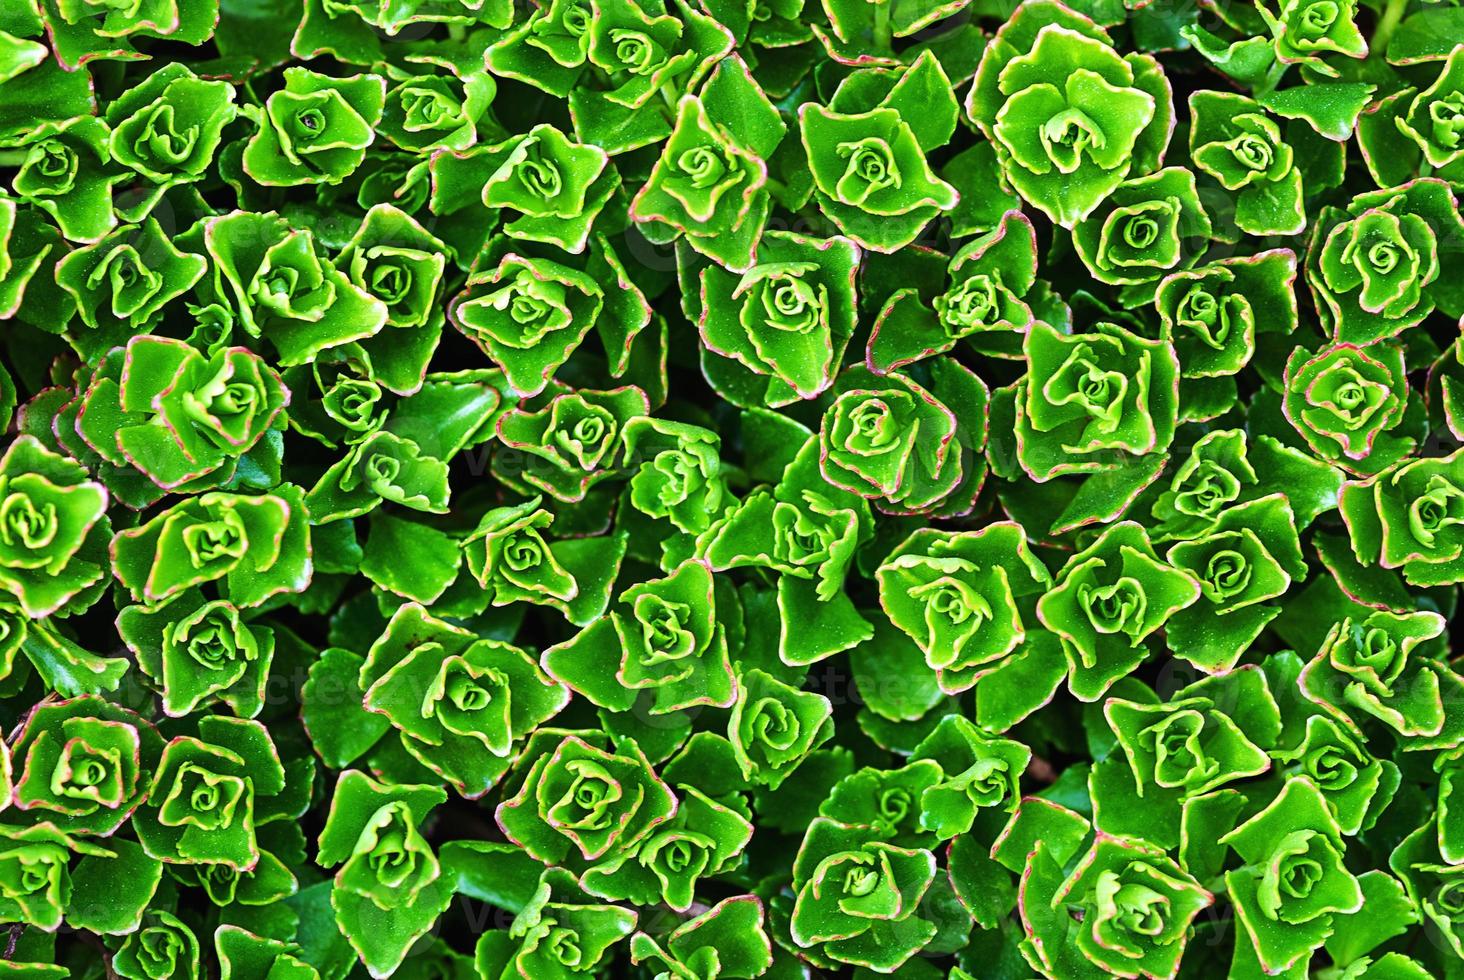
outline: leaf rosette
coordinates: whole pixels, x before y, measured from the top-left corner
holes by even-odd
[[[820,816],[810,824],[794,862],[792,886],[796,896],[790,923],[791,938],[799,947],[816,949],[835,961],[890,973],[926,946],[936,933],[936,924],[921,915],[921,902],[935,877],[935,859],[928,850],[903,848],[887,843],[885,835],[871,826],[842,824]]]
[[[704,531],[731,500],[720,454],[720,437],[714,432],[699,426],[646,416],[639,416],[629,420],[620,431],[626,462],[639,464],[629,482],[629,503],[639,511],[652,518],[668,520],[678,530],[692,535]]]
[[[1192,93],[1189,102],[1192,119],[1189,146],[1194,165],[1234,195],[1234,223],[1245,233],[1258,236],[1299,234],[1305,227],[1306,217],[1303,202],[1303,179],[1292,148],[1283,138],[1280,127],[1255,100],[1233,93],[1203,91]]]
[[[314,523],[324,524],[369,513],[385,501],[415,511],[440,514],[447,512],[449,500],[448,468],[445,462],[423,452],[416,443],[388,431],[380,430],[372,433],[348,449],[344,457],[328,469],[304,499]]]
[[[421,605],[411,601],[399,607],[361,665],[358,681],[366,709],[384,715],[396,730],[404,751],[467,798],[477,798],[493,787],[508,769],[521,740],[567,705],[570,691],[543,673],[524,651],[503,641],[484,639],[429,615]]]
[[[374,379],[399,395],[410,395],[419,389],[439,340],[444,316],[438,295],[447,262],[447,246],[407,213],[392,204],[379,204],[370,208],[334,263],[358,290],[375,298],[386,307],[385,330],[359,342],[371,361]]]
[[[197,721],[197,736],[181,735],[172,738],[163,749],[146,800],[134,814],[131,823],[146,854],[165,863],[229,864],[237,871],[249,871],[261,860],[256,827],[267,818],[278,819],[287,815],[272,812],[272,800],[286,788],[286,770],[266,729],[258,722],[208,714]]]
[[[321,867],[336,868],[330,900],[338,927],[374,978],[390,976],[417,940],[427,933],[453,897],[453,883],[420,829],[432,809],[446,800],[442,789],[426,785],[381,783],[357,770],[347,770],[337,782],[316,858]]]
[[[1173,343],[1183,378],[1221,377],[1238,374],[1253,359],[1257,334],[1292,332],[1299,322],[1294,284],[1297,274],[1295,253],[1279,248],[1252,256],[1227,259],[1167,275],[1156,288],[1155,303],[1166,338]]]
[[[484,61],[494,74],[523,82],[559,98],[567,98],[586,69],[594,11],[589,0],[552,0],[548,4],[533,11],[529,17],[507,31],[487,48]]]
[[[880,601],[892,623],[911,636],[924,655],[928,667],[936,672],[942,689],[953,693],[968,689],[1025,642],[1027,624],[1034,619],[1036,599],[1051,585],[1051,576],[1030,549],[1020,524],[1000,521],[979,531],[947,532],[927,528],[916,530],[885,559],[876,572]]]
[[[769,568],[781,574],[813,582],[818,601],[837,603],[846,575],[853,562],[857,545],[872,534],[873,520],[864,497],[827,484],[818,469],[818,440],[808,438],[772,488],[754,490],[708,532],[697,544],[714,571],[747,566]]]
[[[1355,557],[1365,565],[1379,564],[1386,569],[1399,569],[1407,582],[1422,587],[1452,584],[1464,579],[1464,567],[1459,560],[1464,554],[1464,450],[1447,457],[1405,458],[1372,479],[1344,483],[1339,506],[1349,532]]]
[[[1399,770],[1394,762],[1375,758],[1362,742],[1333,719],[1324,715],[1312,715],[1307,718],[1304,737],[1300,743],[1288,751],[1273,752],[1273,757],[1292,776],[1305,776],[1315,783],[1336,818],[1339,830],[1345,835],[1351,836],[1370,828],[1390,803],[1400,782]]]
[[[1460,283],[1457,253],[1450,244],[1464,236],[1464,224],[1448,184],[1436,178],[1422,178],[1401,186],[1360,194],[1344,210],[1325,208],[1316,223],[1308,251],[1306,277],[1318,301],[1318,310],[1336,341],[1363,345],[1394,336],[1418,324],[1437,308],[1454,317],[1464,311],[1464,284]]]
[[[1189,573],[1199,585],[1201,596],[1195,603],[1174,613],[1166,626],[1166,640],[1176,654],[1211,674],[1229,671],[1282,608],[1269,603],[1284,596],[1294,582],[1305,581],[1307,569],[1290,504],[1283,494],[1273,494],[1222,510],[1207,533],[1173,544],[1165,555],[1170,565]]]
[[[1155,703],[1112,697],[1103,704],[1103,714],[1121,752],[1095,766],[1089,782],[1095,805],[1095,823],[1103,832],[1118,835],[1144,832],[1146,839],[1159,846],[1174,848],[1182,841],[1182,807],[1187,801],[1233,783],[1268,772],[1272,766],[1264,745],[1257,745],[1253,738],[1268,743],[1267,730],[1277,728],[1278,710],[1260,673],[1252,668],[1226,677],[1236,679],[1232,688],[1187,688],[1170,701]],[[1229,692],[1251,699],[1245,704],[1226,703]]]
[[[602,903],[579,887],[573,875],[557,867],[544,871],[533,894],[507,930],[485,933],[479,941],[476,957],[477,975],[492,980],[566,980],[600,971],[613,954],[613,949],[636,928],[638,913],[622,906]]]
[[[65,833],[49,822],[26,827],[0,826],[0,921],[28,925],[48,933],[56,931],[71,908],[75,885],[70,864],[73,854],[104,858],[112,856],[113,852]]]
[[[768,164],[751,149],[739,143],[729,131],[712,120],[702,99],[686,94],[678,104],[676,124],[648,178],[631,203],[630,215],[634,221],[668,226],[673,237],[679,234],[691,247],[739,272],[746,269],[752,262],[771,206],[766,189]]]
[[[1326,76],[1334,76],[1340,73],[1323,59],[1334,54],[1356,59],[1365,58],[1369,50],[1355,21],[1356,0],[1283,0],[1274,12],[1266,4],[1258,4],[1257,9],[1273,36],[1273,46],[1277,60],[1283,64],[1302,64]]]
[[[525,454],[522,464],[512,465],[505,451],[494,455],[494,474],[511,486],[521,486],[526,495],[541,492],[562,503],[579,503],[601,482],[618,475],[621,462],[621,430],[632,419],[649,413],[649,402],[643,390],[632,386],[604,391],[571,389],[554,382],[538,397],[508,410],[497,420],[497,438],[505,448]]]
[[[949,351],[962,342],[987,357],[1020,358],[1023,337],[1035,317],[1030,305],[1038,267],[1035,229],[1020,210],[1004,213],[995,228],[963,246],[950,260],[940,292],[927,296],[921,288],[905,286],[893,292],[885,302],[871,332],[866,351],[866,365],[878,374]]]
[[[74,298],[85,330],[71,330],[72,344],[83,358],[89,360],[160,322],[164,308],[203,278],[208,263],[202,256],[180,251],[164,233],[155,219],[148,217],[141,225],[117,227],[96,242],[68,253],[56,266],[55,282]]]
[[[448,311],[453,324],[503,370],[511,388],[523,397],[539,394],[578,347],[606,306],[602,287],[588,274],[560,263],[508,253],[494,270],[470,278],[466,291],[453,300]]]
[[[1250,441],[1241,429],[1215,430],[1205,434],[1194,446],[1150,508],[1157,523],[1153,528],[1155,540],[1187,539],[1203,536],[1231,506],[1284,492],[1300,532],[1319,514],[1333,508],[1344,476],[1334,467],[1281,444],[1271,436],[1261,435]]]
[[[512,796],[506,792],[494,815],[507,838],[543,864],[560,865],[570,861],[597,862],[635,847],[674,816],[678,806],[674,793],[657,775],[633,739],[611,746],[604,733],[574,733],[546,730],[536,735],[516,762]]]
[[[212,259],[212,295],[233,314],[233,322],[249,336],[266,338],[278,353],[278,364],[286,368],[313,362],[323,351],[372,337],[387,324],[388,306],[329,261],[312,231],[294,228],[277,214],[239,211],[201,221],[201,231],[185,238]]]
[[[106,514],[108,494],[102,485],[90,479],[81,464],[50,451],[31,435],[22,435],[13,440],[0,461],[0,586],[14,597],[26,615],[37,619],[84,610],[97,600],[104,586],[107,562],[106,543],[111,537],[111,523]]]
[[[367,74],[335,78],[294,65],[283,70],[284,87],[268,97],[257,130],[244,149],[242,164],[249,177],[263,185],[289,187],[303,184],[338,183],[352,174],[362,163],[382,121],[386,95],[386,82],[379,76]]]
[[[954,188],[933,173],[918,139],[901,110],[887,106],[860,112],[842,112],[809,102],[799,109],[800,128],[820,210],[847,238],[872,251],[889,253],[911,244],[932,220],[955,206],[960,197]]]
[[[566,3],[556,26],[552,9],[549,30],[539,36],[544,51],[558,64],[575,61],[581,49],[601,84],[576,86],[569,93],[570,110],[579,140],[600,145],[614,156],[661,141],[673,131],[658,92],[678,94],[693,92],[713,66],[733,49],[733,36],[718,21],[681,0],[642,3],[638,0],[599,0],[585,5]]]
[[[538,124],[529,131],[484,150],[492,169],[482,189],[482,202],[487,207],[517,212],[518,216],[506,222],[503,231],[514,238],[556,245],[575,254],[584,249],[595,221],[620,185],[620,176],[601,147],[574,142],[550,124]]]
[[[709,265],[700,272],[700,316],[697,327],[709,352],[735,361],[755,374],[768,378],[764,402],[776,406],[817,396],[829,387],[855,328],[857,317],[854,282],[861,251],[852,241],[841,237],[819,240],[788,232],[771,231],[763,235],[755,265],[739,276],[717,265]]]
[[[119,828],[146,797],[163,748],[163,741],[151,724],[132,711],[90,695],[38,706],[29,716],[12,749],[17,769],[13,801],[32,820],[47,820],[65,828],[68,834],[107,837]]]
[[[497,128],[489,111],[496,94],[496,81],[482,68],[459,76],[451,59],[445,58],[437,64],[428,56],[410,67],[418,72],[399,79],[386,90],[379,127],[380,133],[402,150],[416,154],[429,154],[435,151],[462,151],[476,144],[482,131]]]
[[[1133,178],[1120,184],[1072,230],[1075,249],[1095,279],[1115,285],[1145,285],[1196,263],[1212,234],[1210,219],[1201,203],[1193,172],[1181,167],[1170,167],[1149,175]]]
[[[677,812],[633,848],[587,870],[582,877],[582,886],[593,895],[643,906],[663,902],[680,913],[691,909],[699,882],[735,868],[754,830],[746,816],[689,786],[678,786]]]
[[[1299,777],[1288,780],[1276,798],[1263,810],[1221,838],[1246,864],[1225,874],[1226,885],[1244,934],[1236,941],[1253,943],[1257,961],[1268,971],[1277,972],[1306,957],[1332,933],[1335,913],[1352,913],[1363,906],[1363,893],[1357,879],[1344,863],[1346,844],[1322,793],[1309,778]]]
[[[141,176],[152,186],[138,204],[128,204],[129,214],[144,214],[172,187],[201,180],[214,159],[222,141],[223,130],[236,116],[234,87],[226,81],[200,78],[185,64],[174,62],[162,67],[109,103],[105,117],[111,131],[108,146],[111,158]]]
[[[256,495],[212,492],[182,500],[142,525],[119,532],[112,542],[113,573],[136,600],[153,606],[187,590],[215,582],[219,592],[241,609],[258,605],[277,594],[302,592],[310,583],[313,569],[310,545],[311,535],[302,491],[288,484],[279,484],[272,493]]]
[[[942,777],[922,791],[919,801],[921,826],[945,841],[973,831],[981,842],[993,841],[1020,799],[1019,781],[1031,758],[1031,750],[1020,742],[983,733],[968,718],[947,714],[915,748],[911,761],[933,760],[940,766]]]
[[[1201,595],[1200,585],[1186,572],[1159,560],[1143,527],[1129,520],[1109,526],[1093,543],[1070,558],[1056,576],[1056,586],[1039,600],[1036,613],[1044,625],[1059,636],[1070,664],[1069,689],[1079,700],[1096,701],[1115,681],[1133,671],[1149,654],[1145,640],[1178,611],[1194,603]]]
[[[197,590],[190,590],[153,610],[141,605],[126,606],[118,616],[118,632],[136,657],[139,668],[161,691],[164,714],[182,718],[206,704],[222,700],[239,717],[254,717],[262,710],[267,679],[275,648],[275,632],[265,624],[247,621],[233,604],[220,600],[205,601]]]
[[[1443,176],[1453,181],[1461,170],[1458,162],[1464,158],[1464,55],[1456,49],[1451,51],[1433,84],[1414,95],[1403,114],[1397,118],[1397,128],[1415,143],[1430,167],[1443,172]]]
[[[718,619],[713,574],[704,562],[689,559],[663,578],[633,585],[615,598],[608,616],[593,620],[575,637],[544,651],[544,669],[601,708],[628,712],[643,689],[651,692],[649,714],[656,715],[705,705],[731,707],[738,690],[729,659],[725,627]]]
[[[72,242],[93,243],[101,240],[118,222],[114,209],[114,185],[122,179],[122,170],[112,165],[108,148],[110,133],[105,123],[94,116],[86,115],[64,122],[58,127],[39,130],[25,147],[25,155],[10,185],[16,197],[31,201],[51,216],[64,238]]]
[[[1461,686],[1457,676],[1431,656],[1430,642],[1441,636],[1446,622],[1436,613],[1420,611],[1403,614],[1372,610],[1355,618],[1345,617],[1331,628],[1313,660],[1303,670],[1300,681],[1302,693],[1358,735],[1361,723],[1369,718],[1378,720],[1415,745],[1452,738],[1459,721],[1451,703]]]
[[[984,445],[986,389],[976,376],[952,361],[945,372],[933,378],[945,391],[927,389],[904,374],[877,375],[856,364],[839,376],[837,396],[824,413],[819,432],[820,465],[823,476],[832,484],[871,500],[879,509],[892,514],[957,513],[967,511],[986,474],[980,458],[969,453],[968,444]]]
[[[1028,3],[999,30],[983,54],[967,104],[968,113],[995,147],[1007,178],[1020,195],[1065,228],[1071,228],[1090,215],[1127,177],[1156,169],[1168,141],[1173,119],[1170,89],[1159,65],[1151,56],[1137,53],[1121,57],[1113,48],[1106,32],[1087,18],[1054,2]]]
[[[182,980],[196,980],[200,975],[201,950],[196,934],[185,922],[172,913],[162,909],[150,909],[144,914],[140,928],[127,936],[111,957],[111,965],[116,974],[129,980],[153,980],[158,977],[178,978]]]
[[[922,825],[922,798],[925,791],[946,778],[941,764],[933,758],[924,758],[892,770],[864,767],[842,778],[819,807],[819,815],[847,824],[866,824],[888,834],[885,839],[900,846],[912,847],[931,846],[935,839],[930,829]]]
[[[728,738],[732,745],[735,758],[744,778],[755,784],[776,789],[793,774],[814,750],[833,735],[832,705],[824,695],[801,691],[786,684],[764,671],[755,668],[739,676],[736,702],[728,722]]]
[[[392,405],[391,393],[377,381],[372,360],[356,342],[325,350],[309,364],[287,369],[281,375],[292,394],[292,402],[286,419],[290,429],[333,449],[355,444],[384,426]]]
[[[462,542],[469,571],[489,595],[493,606],[508,606],[521,601],[558,608],[574,625],[587,626],[604,615],[625,548],[623,535],[592,537],[568,537],[549,542],[542,533],[556,520],[553,515],[539,507],[540,498],[534,497],[521,504],[493,509],[484,514],[476,529]]]
[[[1361,348],[1350,344],[1333,344],[1311,355],[1304,348],[1295,349],[1287,362],[1283,406],[1288,421],[1318,457],[1337,462],[1353,472],[1376,473],[1410,454],[1416,444],[1404,423],[1410,407],[1418,417],[1422,407],[1410,396],[1402,350],[1394,344],[1380,343]]]
[[[1402,881],[1408,896],[1431,926],[1436,927],[1438,936],[1453,956],[1464,956],[1464,864],[1452,863],[1440,852],[1438,817],[1432,817],[1402,840],[1389,857],[1389,866]]]
[[[778,655],[785,664],[807,664],[856,645],[870,635],[870,626],[842,588],[859,546],[874,533],[868,502],[860,495],[826,483],[819,470],[818,439],[809,436],[773,488],[755,489],[697,539],[696,552],[715,571],[743,567],[765,568],[778,573],[777,600],[780,617]],[[818,629],[800,629],[801,624],[819,623]]]
[[[1033,480],[1045,481],[1060,475],[1095,472],[1122,467],[1137,457],[1164,452],[1172,442],[1177,421],[1179,364],[1171,342],[1145,339],[1117,325],[1100,324],[1094,332],[1064,335],[1048,323],[1035,321],[1025,339],[1027,374],[1016,391],[1016,431],[1018,460]]]
[[[1100,834],[1065,877],[1044,847],[1029,861],[1020,903],[1021,916],[1032,938],[1024,952],[1049,975],[1061,975],[1058,964],[1070,959],[1074,948],[1079,958],[1065,968],[1091,976],[1162,977],[1176,973],[1194,919],[1213,902],[1213,896],[1164,852],[1142,839]]]
[[[299,892],[299,880],[281,857],[266,848],[274,845],[293,863],[296,856],[289,851],[303,842],[303,834],[292,826],[290,830],[283,830],[283,823],[265,824],[267,841],[261,846],[259,862],[249,871],[241,872],[227,864],[173,864],[166,867],[168,875],[183,885],[200,887],[208,900],[221,907],[234,906],[236,911],[248,915],[246,910],[270,905],[289,898]]]
[[[184,492],[207,489],[230,481],[240,459],[258,447],[290,401],[290,395],[278,374],[257,355],[242,347],[222,348],[208,357],[181,341],[141,334],[128,342],[123,357],[108,357],[85,390],[73,425],[78,436],[110,466],[139,472],[159,489]]]

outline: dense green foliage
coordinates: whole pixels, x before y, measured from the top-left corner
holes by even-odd
[[[754,978],[1464,980],[1464,683],[1449,636],[1464,578],[1464,11],[1451,0],[538,0],[0,0],[0,770],[0,980],[513,980]]]

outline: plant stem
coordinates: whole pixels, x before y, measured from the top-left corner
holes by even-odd
[[[1254,94],[1258,96],[1266,95],[1274,91],[1284,75],[1289,65],[1276,58],[1268,70],[1265,76],[1256,88]]]
[[[1370,53],[1384,55],[1389,42],[1407,8],[1408,0],[1388,0],[1379,20],[1370,43]]]
[[[875,9],[874,40],[876,48],[881,54],[890,49],[892,44],[891,11],[893,0],[875,0],[874,5]]]

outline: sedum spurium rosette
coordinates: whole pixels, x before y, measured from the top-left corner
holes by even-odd
[[[559,263],[508,254],[494,271],[478,281],[470,280],[468,291],[449,307],[453,323],[501,368],[513,389],[523,395],[539,394],[584,338],[604,308],[602,289],[589,275]]]
[[[1037,320],[1027,335],[1025,346],[1028,373],[1015,390],[1017,459],[1034,480],[1046,480],[1059,475],[1099,471],[1125,465],[1133,459],[1164,452],[1173,438],[1178,404],[1178,361],[1171,343],[1144,339],[1116,325],[1102,324],[1092,333],[1064,335],[1053,326]]]
[[[240,607],[255,606],[278,594],[300,592],[310,584],[313,568],[308,517],[300,488],[281,485],[274,493],[257,495],[211,492],[185,499],[139,527],[119,532],[111,544],[114,575],[136,600],[153,606],[188,590],[209,584]]]
[[[858,247],[843,237],[820,240],[772,230],[762,237],[757,264],[739,276],[712,264],[700,272],[698,328],[709,353],[734,360],[754,374],[768,377],[764,402],[772,407],[814,397],[828,389],[857,322],[854,282],[860,255]]]
[[[1070,666],[1069,689],[1080,700],[1095,701],[1117,680],[1130,672],[1148,656],[1147,638],[1177,612],[1199,600],[1202,588],[1189,573],[1159,560],[1143,527],[1133,522],[1121,522],[1104,531],[1089,547],[1071,557],[1055,577],[1055,586],[1038,601],[1037,614],[1042,623],[1061,637]]]
[[[571,732],[546,730],[536,735],[516,762],[515,793],[499,805],[494,816],[505,834],[535,859],[551,865],[582,859],[587,862],[618,855],[638,844],[676,813],[676,797],[633,743],[607,749],[593,743],[608,743],[609,739],[590,732],[593,742]]]
[[[88,478],[87,471],[74,461],[51,452],[31,436],[23,436],[13,441],[0,460],[0,579],[0,583],[29,617],[41,618],[70,610],[78,611],[96,601],[106,568],[105,543],[112,529],[106,513],[108,497],[105,487]]]
[[[1183,377],[1216,377],[1236,374],[1253,359],[1258,334],[1291,332],[1297,326],[1298,314],[1293,286],[1297,275],[1295,254],[1285,250],[1270,250],[1250,257],[1232,258],[1170,274],[1157,285],[1154,302],[1164,328],[1175,349]]]
[[[1030,962],[1048,975],[1089,976],[1169,976],[1176,972],[1192,922],[1213,900],[1212,895],[1165,853],[1141,839],[1116,837],[1100,834],[1066,877],[1046,849],[1038,848],[1029,864],[1020,904],[1022,917],[1031,938],[1022,950]],[[1080,909],[1081,916],[1070,916],[1068,909]]]
[[[939,283],[943,291],[927,298],[918,287],[904,286],[888,297],[870,333],[865,364],[879,374],[948,351],[962,341],[981,353],[999,357],[1019,357],[1023,336],[1036,316],[1025,298],[1033,291],[1037,266],[1035,227],[1019,210],[1003,213],[997,227],[962,247],[950,260],[947,277]]]
[[[920,917],[920,902],[935,876],[935,860],[928,850],[900,848],[885,842],[881,833],[873,827],[843,824],[821,817],[810,825],[794,863],[793,885],[797,895],[790,924],[793,941],[802,947],[814,947],[836,962],[860,965],[882,972],[891,972],[926,945],[935,933],[935,924]]]
[[[1035,597],[1051,585],[1051,576],[1032,553],[1019,525],[1001,522],[975,532],[942,532],[929,529],[918,530],[890,554],[877,571],[881,602],[892,623],[909,634],[924,653],[927,665],[937,672],[943,690],[957,692],[969,688],[1024,643]]]
[[[513,760],[516,743],[564,707],[569,692],[543,674],[524,651],[500,641],[482,639],[429,615],[421,605],[407,602],[398,609],[361,664],[358,682],[366,710],[385,716],[399,737],[404,751],[465,796],[479,797],[497,782]]]
[[[75,431],[97,455],[113,466],[136,470],[162,490],[199,489],[229,481],[240,457],[254,449],[275,425],[290,396],[279,375],[254,353],[243,347],[222,348],[208,357],[185,343],[144,335],[129,341],[121,358],[111,357],[105,363],[116,367],[95,375],[81,402],[75,420]]]
[[[317,863],[326,868],[337,868],[330,896],[337,926],[375,978],[389,976],[405,958],[413,943],[429,929],[454,893],[435,852],[418,829],[430,811],[446,797],[439,788],[421,785],[384,785],[358,770],[347,770],[336,784],[327,821],[318,841]]]
[[[1323,321],[1337,341],[1365,344],[1395,336],[1417,324],[1437,308],[1457,316],[1464,302],[1459,286],[1457,252],[1447,243],[1457,241],[1464,228],[1453,193],[1444,181],[1427,177],[1402,186],[1359,194],[1344,210],[1327,209],[1317,223],[1308,255],[1307,276]]]
[[[1412,584],[1423,586],[1452,584],[1464,577],[1458,559],[1464,552],[1464,452],[1456,452],[1449,457],[1404,459],[1373,478],[1345,483],[1339,505],[1358,561],[1398,570]]]
[[[376,126],[381,122],[385,101],[385,83],[379,76],[365,75],[336,79],[298,67],[285,71],[285,88],[271,96],[264,108],[257,132],[245,148],[242,163],[247,173],[260,184],[278,186],[320,182],[340,182],[364,161],[366,149],[374,140]]]
[[[718,621],[712,574],[705,563],[689,559],[664,578],[642,583],[624,591],[606,617],[596,618],[575,638],[544,651],[543,668],[599,707],[623,711],[632,707],[641,691],[650,693],[649,714],[660,714],[705,705],[729,708],[736,696],[736,681],[728,658],[725,627]]]
[[[1359,882],[1343,861],[1347,846],[1318,787],[1304,776],[1290,779],[1269,806],[1223,838],[1245,862],[1245,867],[1227,873],[1226,882],[1240,923],[1255,944],[1256,958],[1263,968],[1272,971],[1283,969],[1318,948],[1330,932],[1334,914],[1357,912],[1364,901]]]
[[[152,725],[132,712],[93,696],[85,696],[41,707],[32,713],[12,750],[16,762],[14,804],[37,821],[64,822],[72,833],[108,837],[125,821],[149,793],[149,774],[156,770],[164,743]]]
[[[1287,388],[1283,405],[1289,421],[1319,458],[1335,460],[1354,472],[1375,473],[1410,453],[1417,441],[1407,433],[1418,425],[1405,423],[1410,411],[1416,419],[1422,406],[1409,398],[1401,348],[1381,342],[1362,348],[1345,343],[1325,348],[1308,358],[1302,348],[1294,351],[1287,365]]]
[[[1128,175],[1154,169],[1167,144],[1173,116],[1169,86],[1157,62],[1145,55],[1120,56],[1111,46],[1106,31],[1082,15],[1047,0],[1029,5],[1007,22],[984,53],[966,105],[967,112],[994,144],[1007,176],[1020,194],[1054,221],[1069,228],[1087,217]]]

